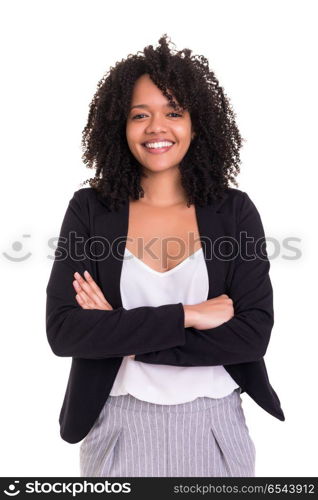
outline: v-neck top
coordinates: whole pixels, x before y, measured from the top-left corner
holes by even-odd
[[[231,393],[238,385],[222,365],[214,366],[198,366],[188,367],[143,363],[133,359],[132,355],[123,357],[122,362],[109,395],[114,396],[130,394],[139,399],[153,403],[162,404],[180,404],[204,396],[215,398],[223,397]],[[129,309],[144,306],[158,306],[181,302],[185,305],[192,305],[207,300],[209,289],[209,280],[202,247],[173,268],[165,272],[156,271],[142,261],[126,248],[124,255],[120,280],[120,290],[123,307]],[[153,334],[149,330],[149,338]],[[163,322],[162,328],[166,328]]]

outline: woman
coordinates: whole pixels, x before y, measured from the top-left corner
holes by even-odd
[[[246,424],[240,394],[245,391],[265,410],[280,420],[285,420],[278,397],[269,382],[263,357],[266,351],[273,324],[272,288],[269,276],[269,263],[264,245],[263,227],[257,209],[246,193],[228,186],[239,172],[241,138],[229,102],[204,57],[192,55],[189,49],[172,53],[164,35],[157,49],[146,47],[142,55],[131,55],[116,65],[100,83],[90,107],[88,122],[83,132],[84,161],[97,171],[89,186],[75,192],[64,218],[47,291],[47,335],[54,354],[72,357],[72,366],[60,417],[61,437],[72,444],[82,440],[80,451],[80,476],[244,476],[255,476],[255,446]]]

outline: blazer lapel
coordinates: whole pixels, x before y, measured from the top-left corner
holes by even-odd
[[[221,240],[224,236],[226,230],[224,216],[219,202],[215,202],[205,207],[203,207],[196,205],[196,212],[197,220],[201,243],[207,268],[209,281],[209,286],[208,299],[218,296],[226,292],[226,279],[229,267],[229,263],[224,259],[220,259],[216,250]],[[223,198],[222,203],[228,195],[226,193]]]
[[[116,211],[110,212],[106,209],[98,214],[94,220],[95,226],[94,237],[103,244],[104,251],[102,259],[98,258],[97,263],[96,275],[103,293],[113,308],[122,307],[120,288],[120,279],[128,231],[129,207],[129,203],[127,202]],[[195,205],[198,228],[202,247],[207,268],[209,281],[209,289],[208,298],[213,298],[223,293],[226,293],[226,279],[229,267],[229,263],[225,260],[220,259],[215,253],[215,246],[225,234],[225,221],[219,201],[215,202],[207,206],[203,207]],[[222,202],[228,196],[225,192]]]
[[[97,262],[97,275],[100,286],[106,298],[113,308],[122,307],[120,288],[120,278],[124,254],[128,232],[129,203],[127,202],[116,211],[110,212],[105,208],[104,212],[99,213],[95,219],[95,229],[94,234],[102,241],[105,252],[104,259]]]

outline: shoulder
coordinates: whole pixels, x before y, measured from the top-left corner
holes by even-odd
[[[219,212],[228,212],[235,213],[239,212],[247,196],[246,192],[236,188],[232,188],[228,187],[224,191],[221,199],[214,203],[216,211]]]
[[[248,218],[252,218],[259,222],[260,216],[257,208],[250,195],[246,192],[239,189],[233,188],[228,188],[224,191],[224,195],[221,201],[218,202],[215,209],[217,213],[222,213],[225,217],[236,221],[237,224],[244,222]]]
[[[74,193],[74,197],[83,204],[86,204],[86,206],[90,207],[90,211],[94,210],[97,213],[102,212],[105,216],[105,210],[110,213],[114,211],[110,208],[112,201],[110,197],[106,198],[100,192],[95,189],[91,187],[85,187],[87,188],[82,188],[78,190]],[[122,202],[121,207],[126,205],[127,202]],[[117,213],[118,208],[115,210]]]
[[[97,193],[94,189],[90,188],[82,188],[75,191],[69,202],[68,212],[73,219],[80,219],[88,228],[92,221],[92,220],[98,213],[100,204],[97,199]]]
[[[90,201],[96,199],[97,194],[96,190],[90,187],[84,187],[86,188],[81,188],[75,191],[73,197],[78,201]]]
[[[99,192],[95,189],[91,187],[84,187],[86,188],[81,188],[74,192],[73,196],[73,200],[80,206],[82,210],[88,210],[90,213],[95,212],[102,208],[104,204],[103,198],[101,197]]]
[[[253,205],[255,206],[252,200],[250,195],[246,192],[236,188],[228,188],[224,191],[225,195],[224,201],[227,201],[227,203],[232,204],[240,205],[242,207],[245,205]]]
[[[246,194],[247,193],[237,188],[230,188],[230,187],[225,190],[225,194],[228,199],[237,203],[238,203],[243,200]]]

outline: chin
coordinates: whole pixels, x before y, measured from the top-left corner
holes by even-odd
[[[178,167],[178,164],[176,164],[172,163],[174,164],[164,165],[143,165],[143,168],[146,170],[153,172],[158,172],[167,170],[172,169],[174,169]]]

